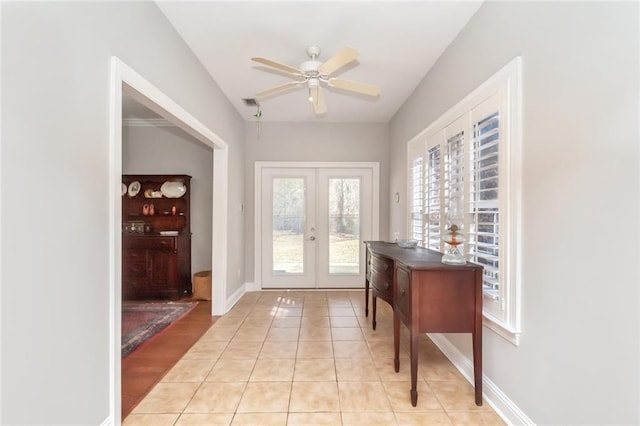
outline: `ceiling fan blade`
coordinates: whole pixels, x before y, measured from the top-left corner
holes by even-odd
[[[288,90],[293,87],[304,83],[304,81],[291,81],[265,90],[258,93],[255,96],[259,98],[270,96],[277,93]]]
[[[361,82],[342,79],[336,78],[332,78],[328,80],[328,86],[359,93],[371,96],[377,96],[380,94],[380,90],[377,86]]]
[[[310,89],[311,97],[310,101],[311,101],[315,115],[325,114],[327,110],[326,105],[324,98],[324,94],[319,84],[317,87]]]
[[[346,65],[358,57],[359,53],[358,51],[350,47],[345,47],[332,57],[325,62],[319,66],[318,70],[321,74],[325,75],[329,75]]]
[[[293,75],[300,76],[304,74],[298,69],[292,66],[284,64],[268,59],[261,57],[252,57],[251,60],[274,68]]]

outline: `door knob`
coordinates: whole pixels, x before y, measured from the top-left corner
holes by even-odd
[[[314,241],[315,241],[316,237],[315,236],[311,236],[310,235],[309,240]]]

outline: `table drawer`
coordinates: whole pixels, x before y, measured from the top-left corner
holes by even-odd
[[[411,288],[410,283],[411,279],[410,272],[402,268],[398,267],[396,270],[396,293],[394,296],[394,300],[397,308],[406,318],[410,318],[410,313]]]
[[[388,294],[389,297],[392,297],[393,293],[393,280],[388,277],[384,274],[374,273],[372,275],[371,284],[377,291],[383,293]]]
[[[385,275],[391,280],[393,276],[393,260],[387,258],[379,257],[373,254],[371,258],[371,262],[372,272]]]

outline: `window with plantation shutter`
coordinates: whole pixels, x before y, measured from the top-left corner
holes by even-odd
[[[409,143],[410,193],[410,237],[420,240],[424,247],[444,252],[441,236],[445,231],[449,200],[461,200],[465,211],[463,230],[465,241],[462,248],[467,260],[483,266],[483,306],[486,325],[517,345],[520,333],[520,243],[519,239],[521,178],[520,155],[520,57],[509,64],[432,124],[424,132]]]

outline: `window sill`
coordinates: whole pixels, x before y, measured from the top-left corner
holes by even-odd
[[[483,325],[490,329],[514,345],[519,347],[519,343],[521,332],[521,330],[510,327],[498,320],[489,316],[485,313],[483,316]]]

